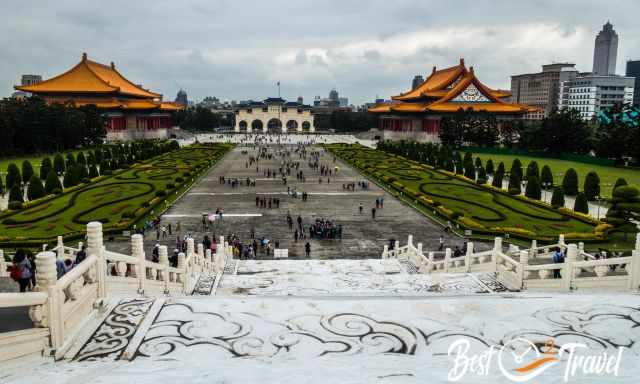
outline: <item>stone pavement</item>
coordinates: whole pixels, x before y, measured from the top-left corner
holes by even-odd
[[[166,239],[161,239],[159,243],[168,245],[170,254],[175,245],[175,230],[179,221],[183,234],[191,233],[198,242],[203,238],[202,214],[213,213],[218,208],[224,208],[223,220],[216,221],[206,232],[210,237],[235,233],[244,241],[249,240],[252,227],[257,239],[264,236],[272,242],[279,241],[281,248],[288,248],[289,257],[296,258],[304,256],[305,241],[294,242],[294,235],[287,225],[286,216],[289,211],[294,220],[301,215],[305,229],[318,218],[329,219],[343,226],[343,240],[310,240],[312,258],[363,258],[378,257],[391,238],[406,244],[408,234],[414,234],[414,243],[423,242],[425,250],[437,249],[439,236],[444,234],[446,246],[463,245],[463,238],[443,233],[441,226],[433,222],[370,182],[368,191],[358,188],[353,192],[343,189],[343,184],[365,180],[359,173],[339,160],[333,161],[333,156],[328,153],[321,155],[320,163],[332,168],[339,167],[339,173],[333,172],[328,184],[325,176],[319,184],[319,171],[311,170],[306,160],[292,154],[292,160],[300,160],[300,167],[306,178],[305,182],[297,181],[294,171],[287,181],[288,186],[309,193],[308,201],[287,196],[287,188],[280,178],[266,178],[263,173],[264,169],[278,170],[280,160],[275,158],[270,160],[260,159],[258,173],[255,165],[247,169],[246,162],[255,151],[245,147],[236,147],[212,169],[166,212],[161,221],[165,224],[171,223],[174,234]],[[248,177],[256,180],[255,188],[242,185],[236,188],[219,182],[219,176],[244,180]],[[280,208],[258,208],[255,201],[257,195],[261,197],[280,199]],[[106,243],[108,249],[125,253],[130,252],[130,244],[124,240]],[[156,232],[145,234],[145,248],[149,256],[156,239]],[[384,197],[384,208],[377,210],[375,220],[370,216],[377,197]],[[477,244],[476,249],[489,249],[486,244]],[[364,208],[362,215],[357,210],[361,202]],[[274,153],[277,146],[269,146],[270,153]]]

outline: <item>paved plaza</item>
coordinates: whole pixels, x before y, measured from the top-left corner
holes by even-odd
[[[320,177],[319,170],[311,170],[307,160],[294,153],[296,146],[268,145],[268,153],[273,155],[279,148],[291,151],[291,160],[300,162],[299,171],[303,172],[306,181],[296,180],[295,169],[289,177],[285,186],[281,177],[266,177],[264,171],[269,170],[277,172],[282,158],[261,159],[257,165],[248,166],[249,157],[257,153],[254,147],[239,146],[229,153],[162,216],[162,224],[171,224],[173,233],[165,239],[160,238],[160,243],[168,246],[170,254],[175,245],[178,222],[182,236],[190,233],[198,242],[206,235],[218,237],[222,235],[236,234],[243,242],[250,243],[252,229],[256,239],[267,238],[273,246],[277,241],[280,249],[287,249],[289,258],[300,258],[305,256],[305,243],[309,240],[311,247],[311,258],[368,258],[380,256],[384,247],[392,238],[406,244],[408,234],[414,235],[414,243],[423,242],[425,250],[436,250],[439,245],[439,236],[444,235],[446,247],[462,246],[464,240],[454,235],[446,234],[440,225],[431,221],[369,181],[367,189],[359,188],[357,182],[367,180],[354,170],[319,147],[308,147],[308,151],[313,150],[320,151],[319,164],[329,167],[332,171],[331,176]],[[315,239],[294,240],[294,232],[299,215],[306,230],[317,219],[330,220],[343,228],[342,239],[323,240]],[[223,219],[214,221],[213,225],[203,231],[202,216],[213,213],[219,208],[224,209]],[[145,233],[145,246],[149,256],[156,241],[156,231]],[[108,249],[129,253],[129,242],[116,242],[107,245]],[[256,197],[272,199],[271,208],[256,207]],[[371,215],[377,198],[384,198],[384,207],[377,210],[375,220]],[[235,187],[219,182],[222,175],[228,180],[238,178],[239,186]],[[299,193],[297,198],[288,195],[287,188],[296,189]],[[356,183],[355,191],[346,190],[342,186],[349,183]],[[288,212],[294,221],[293,229],[289,229],[287,222]],[[255,181],[255,187],[245,185],[247,177]],[[302,192],[308,193],[308,200],[304,202],[300,196]],[[273,203],[273,199],[280,199],[279,208]],[[258,257],[263,258],[268,257],[259,250]],[[360,203],[363,207],[363,213],[358,212]],[[477,248],[484,249],[486,245],[478,244]]]

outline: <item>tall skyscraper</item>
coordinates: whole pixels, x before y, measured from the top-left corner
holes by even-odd
[[[177,94],[176,98],[175,99],[175,103],[178,103],[185,106],[188,106],[188,99],[186,91],[185,91],[182,89],[180,89]]]
[[[635,83],[633,99],[633,106],[640,107],[640,60],[631,60],[627,62],[625,75],[628,77],[635,77]]]
[[[411,89],[414,89],[424,82],[424,80],[423,76],[419,75],[417,75],[413,77]]]
[[[616,68],[618,41],[618,36],[616,32],[613,28],[613,25],[608,22],[603,27],[596,37],[595,44],[593,66],[593,73],[597,75],[610,75],[615,74]]]

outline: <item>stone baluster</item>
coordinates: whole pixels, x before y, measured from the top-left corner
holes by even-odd
[[[571,291],[571,282],[574,276],[573,269],[574,269],[573,265],[577,258],[578,249],[576,244],[569,244],[567,247],[566,257],[563,265],[561,274],[562,278],[562,290],[567,291]]]
[[[408,235],[408,240],[407,244],[409,247],[409,248],[413,247],[413,235],[409,234],[411,235]]]
[[[518,280],[520,283],[520,289],[525,289],[524,280],[528,279],[530,272],[525,270],[528,265],[529,257],[529,252],[523,250],[520,251],[519,264],[517,267]]]
[[[181,270],[180,271],[179,275],[178,282],[183,283],[185,282],[186,270],[186,257],[184,253],[180,252],[178,255],[178,263],[177,268]]]
[[[168,246],[162,245],[158,247],[159,263],[162,269],[159,269],[159,277],[158,275],[159,280],[166,282],[168,281],[168,273],[169,263],[167,247]]]
[[[467,244],[467,248],[465,256],[465,263],[466,271],[469,272],[471,271],[471,267],[473,263],[473,260],[474,246],[473,242],[468,242]]]
[[[389,255],[388,245],[385,244],[383,248],[382,257],[382,259],[387,259]]]
[[[205,258],[207,262],[207,272],[209,272],[210,273],[213,267],[213,257],[211,249],[206,249],[205,252]]]
[[[0,276],[2,276],[6,275],[7,268],[7,264],[4,257],[4,251],[0,249]]]
[[[202,243],[199,243],[197,246],[197,253],[198,257],[197,258],[202,268],[200,269],[203,270],[205,264],[204,251],[204,247]]]
[[[445,250],[444,267],[444,272],[448,272],[448,271],[450,267],[450,261],[452,254],[452,252],[450,248],[446,248]]]
[[[416,267],[417,267],[419,271],[424,272],[424,269],[426,265],[426,263],[424,259],[423,249],[423,245],[420,241],[417,245],[416,256],[415,258],[416,262]]]
[[[64,247],[63,238],[62,236],[58,236],[57,239],[57,244],[56,249],[57,255],[57,259],[64,260]]]
[[[51,347],[54,351],[62,346],[64,339],[64,325],[62,315],[62,311],[65,299],[64,293],[58,290],[56,286],[57,280],[57,274],[56,261],[57,255],[53,252],[42,252],[36,255],[36,278],[38,285],[37,290],[46,293],[48,296],[46,313],[43,308],[30,309],[29,314],[37,326],[48,326],[50,330],[50,335]]]
[[[502,238],[500,237],[495,237],[494,242],[494,246],[492,252],[492,254],[493,272],[497,272],[497,266],[499,255],[501,254],[502,250]]]
[[[96,274],[98,294],[96,298],[101,299],[105,298],[107,294],[106,289],[106,281],[107,269],[104,250],[102,224],[101,222],[91,222],[87,224],[87,247],[86,251],[88,256],[96,256]]]
[[[629,284],[629,288],[635,291],[640,290],[640,232],[636,236],[635,248],[632,252],[632,259],[631,266],[627,267],[630,272]]]
[[[558,242],[560,247],[565,247],[566,245],[565,241],[565,237],[564,234],[560,234],[559,236],[559,240]]]
[[[533,239],[535,240],[532,240],[531,245],[529,257],[532,259],[535,259],[537,255],[537,240]]]
[[[188,259],[190,259],[192,263],[196,260],[194,260],[195,248],[194,240],[193,238],[189,238],[188,240],[187,238],[187,252],[186,254]]]
[[[396,240],[394,244],[394,255],[396,259],[398,258],[399,254],[400,246],[400,242]]]
[[[133,268],[133,272],[138,280],[138,294],[144,294],[146,287],[146,281],[148,276],[146,264],[146,256],[144,250],[144,239],[142,234],[135,234],[131,236],[131,250],[132,255],[136,260],[135,268]]]

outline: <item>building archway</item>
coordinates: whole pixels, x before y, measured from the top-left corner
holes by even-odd
[[[261,120],[257,119],[253,121],[251,125],[251,130],[254,132],[261,132],[263,129],[263,123]]]
[[[304,121],[302,124],[302,131],[307,132],[309,132],[311,128],[311,124],[307,121]]]
[[[294,120],[288,120],[286,124],[287,132],[293,132],[297,131],[298,126],[298,122]]]
[[[248,125],[246,121],[243,120],[239,122],[239,130],[241,131],[245,131],[246,133]]]
[[[267,132],[270,133],[282,133],[282,124],[281,120],[276,118],[273,118],[267,122]]]

